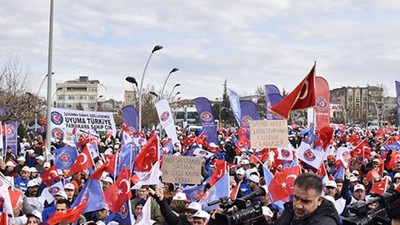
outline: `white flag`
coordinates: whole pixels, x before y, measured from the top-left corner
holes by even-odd
[[[167,133],[168,137],[172,139],[172,144],[179,143],[176,132],[174,124],[173,118],[168,101],[164,99],[161,100],[155,104],[160,122],[161,125]]]
[[[50,187],[48,187],[44,188],[42,192],[41,197],[45,199],[49,204],[53,202],[54,201],[54,197],[53,197],[55,194],[61,192],[59,191],[64,191],[64,186],[62,182],[61,181],[54,184]]]
[[[285,160],[292,161],[293,159],[293,154],[292,145],[289,143],[287,148],[278,148],[278,155],[277,159],[281,160]]]
[[[149,173],[143,173],[144,175],[139,177],[140,179],[140,181],[133,186],[132,189],[138,189],[143,185],[159,185],[159,180],[160,172],[159,165],[159,161],[157,161],[153,166]]]
[[[306,142],[302,142],[298,150],[297,151],[296,156],[303,161],[309,165],[317,169],[319,169],[321,165],[321,163],[325,154],[324,152],[311,149],[311,147],[310,145],[305,143]]]
[[[156,221],[152,221],[151,218],[151,198],[148,198],[144,206],[143,207],[141,212],[136,220],[135,224],[138,225],[145,225],[152,224]]]
[[[10,195],[8,190],[8,186],[4,184],[3,184],[1,185],[0,186],[0,197],[2,197],[4,201],[3,204],[3,212],[5,212],[10,215],[14,214],[13,213],[13,210],[10,198]]]

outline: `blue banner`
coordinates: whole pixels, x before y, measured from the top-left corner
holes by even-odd
[[[397,115],[398,113],[399,125],[400,123],[400,83],[399,81],[395,81],[396,85],[397,103]]]
[[[282,100],[283,98],[280,93],[278,88],[274,85],[270,84],[266,84],[268,85],[265,85],[266,95],[266,103],[267,107],[266,112],[266,116],[267,120],[279,120],[284,118],[270,112],[269,111],[270,108],[274,106]]]
[[[128,105],[124,107],[123,106],[122,111],[123,119],[125,123],[130,130],[135,132],[139,131],[138,126],[138,114],[136,108],[132,105]]]
[[[200,97],[193,100],[194,103],[203,128],[205,132],[205,136],[206,140],[209,144],[213,143],[217,145],[219,144],[218,139],[217,130],[212,109],[211,104],[207,98],[203,97]]]
[[[18,126],[18,122],[16,121],[11,121],[6,123],[6,128],[5,132],[6,138],[6,147],[10,146],[12,151],[15,155],[19,155],[17,151],[18,151],[17,144],[17,138]]]
[[[249,100],[242,100],[240,101],[241,107],[241,113],[242,117],[241,118],[241,122],[240,126],[244,125],[246,128],[250,129],[250,121],[253,120],[260,120],[260,118],[259,113],[258,113],[256,104],[253,101]]]
[[[241,115],[240,100],[240,96],[234,91],[230,89],[228,89],[228,93],[229,97],[230,105],[232,111],[238,124],[240,124]]]

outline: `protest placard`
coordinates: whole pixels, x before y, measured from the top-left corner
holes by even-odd
[[[250,123],[250,136],[251,146],[253,149],[264,148],[279,148],[288,146],[288,135],[287,120],[251,120]]]
[[[201,157],[176,156],[165,155],[163,156],[162,175],[162,181],[165,183],[193,184],[201,184],[201,169],[202,161]]]

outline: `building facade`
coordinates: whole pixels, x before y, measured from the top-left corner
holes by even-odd
[[[66,81],[66,82],[56,84],[56,93],[55,104],[57,108],[62,108],[83,110],[88,111],[96,111],[99,105],[99,102],[104,101],[106,87],[97,80],[89,80],[89,76],[80,76],[79,79]]]
[[[379,121],[383,120],[382,115],[382,110],[385,104],[384,105],[383,87],[373,86],[367,86],[365,87],[343,87],[330,90],[330,101],[332,106],[334,106],[335,110],[331,117],[332,123],[351,124],[367,124],[367,122],[375,120]]]

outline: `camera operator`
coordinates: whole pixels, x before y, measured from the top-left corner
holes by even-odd
[[[322,197],[322,191],[323,185],[321,179],[316,174],[310,173],[303,173],[296,178],[294,185],[293,200],[285,204],[285,209],[280,218],[276,221],[275,225],[287,225],[320,224],[329,225],[340,224],[339,216],[333,204]]]

